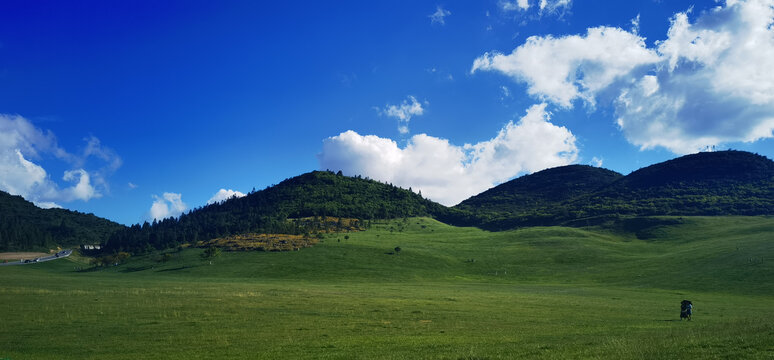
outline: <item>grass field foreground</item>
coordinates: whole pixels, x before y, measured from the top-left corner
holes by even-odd
[[[211,261],[200,259],[201,248],[173,251],[169,261],[159,261],[160,254],[135,257],[124,265],[94,270],[72,259],[0,269],[0,295],[2,323],[0,330],[0,358],[115,359],[159,358],[178,359],[241,358],[292,359],[418,359],[597,358],[770,358],[774,356],[774,292],[771,288],[773,218],[687,218],[682,225],[654,228],[648,239],[598,229],[534,228],[495,233],[469,228],[454,228],[422,217],[375,224],[370,231],[329,235],[314,247],[291,252],[226,252]],[[685,297],[696,305],[694,322],[678,321],[679,303]]]

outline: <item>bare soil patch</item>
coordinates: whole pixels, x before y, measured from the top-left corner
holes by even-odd
[[[0,260],[11,260],[28,259],[32,259],[49,255],[45,253],[39,252],[4,252],[0,254]]]

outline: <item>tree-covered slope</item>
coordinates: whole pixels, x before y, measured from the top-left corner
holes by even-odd
[[[562,204],[582,196],[591,194],[602,189],[624,176],[619,173],[605,169],[584,165],[570,165],[545,170],[509,181],[470,198],[455,206],[456,209],[473,214],[475,225],[497,230],[518,226],[537,225],[549,225],[555,222],[558,216],[563,216],[562,212],[556,212],[561,208]]]
[[[196,209],[175,219],[169,218],[157,223],[137,225],[115,234],[107,244],[109,250],[126,250],[134,252],[172,247],[181,244],[247,232],[264,233],[300,234],[308,230],[296,222],[286,221],[291,218],[326,216],[367,220],[419,216],[432,216],[444,218],[446,214],[454,211],[410,191],[398,187],[359,177],[349,177],[325,171],[314,171],[284,181],[276,185],[240,198],[233,198],[223,202]]]
[[[0,251],[31,250],[35,249],[41,250],[57,246],[67,247],[83,244],[94,244],[101,243],[108,239],[111,234],[125,227],[124,226],[91,214],[85,214],[63,209],[42,209],[18,196],[14,196],[0,190]]]
[[[598,193],[573,200],[567,205],[578,217],[608,214],[661,215],[751,215],[774,214],[774,162],[766,157],[742,151],[723,151],[692,154],[640,169],[624,177]]]
[[[509,213],[516,215],[521,213],[520,209],[528,209],[561,203],[571,199],[597,191],[605,186],[609,185],[624,176],[616,172],[605,169],[584,165],[569,165],[545,170],[529,175],[523,176],[497,186],[461,202],[456,208],[476,212]]]
[[[643,168],[625,176],[606,170],[580,166],[569,166],[546,170],[516,179],[462,202],[456,208],[474,213],[475,225],[492,230],[497,230],[536,225],[590,224],[584,219],[622,215],[648,216],[655,215],[751,215],[774,214],[774,162],[764,156],[740,151],[722,151],[692,154]]]

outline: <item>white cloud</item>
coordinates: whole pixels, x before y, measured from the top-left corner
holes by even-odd
[[[631,29],[631,33],[636,34],[640,33],[639,32],[640,24],[640,14],[638,14],[635,18],[631,19],[630,22],[632,26]]]
[[[153,194],[154,201],[149,211],[149,220],[162,220],[171,217],[176,217],[182,214],[188,207],[182,200],[182,194],[174,193],[165,192],[161,198]]]
[[[539,4],[539,8],[541,12],[545,11],[546,12],[553,13],[565,11],[569,9],[572,5],[572,0],[540,0]]]
[[[540,0],[536,2],[540,13],[561,14],[570,9],[572,5],[572,0]],[[526,11],[536,3],[528,0],[500,0],[498,3],[500,9],[506,12],[515,11]]]
[[[0,114],[0,189],[15,195],[19,195],[41,207],[61,207],[57,202],[68,202],[76,200],[86,201],[100,197],[107,188],[105,177],[121,166],[121,159],[111,150],[101,146],[98,139],[94,137],[87,138],[85,148],[81,154],[74,155],[59,147],[55,136],[49,131],[40,130],[25,118],[17,115],[8,115]],[[40,163],[46,159],[65,163],[71,169],[64,172],[62,181],[76,183],[70,187],[60,188],[59,184],[52,179]],[[84,169],[93,157],[101,167],[91,170]]]
[[[657,43],[659,53],[662,57],[661,65],[650,74],[641,76],[637,81],[622,89],[615,103],[618,124],[628,140],[644,149],[663,147],[680,154],[689,153],[730,142],[750,142],[774,136],[774,71],[774,2],[770,0],[752,0],[748,1],[731,1],[702,15],[693,24],[689,21],[687,12],[674,15],[666,40]]]
[[[585,36],[573,35],[558,38],[533,36],[528,38],[525,44],[518,47],[509,55],[494,52],[485,54],[474,60],[471,73],[478,71],[498,71],[518,81],[526,82],[529,86],[528,90],[529,94],[567,108],[572,107],[572,100],[583,99],[592,106],[595,102],[594,97],[597,93],[621,78],[627,76],[636,68],[657,62],[659,58],[655,51],[646,48],[643,38],[618,28],[605,27],[589,28]]]
[[[63,207],[53,202],[37,202],[39,203],[35,203],[35,205],[41,208],[46,209],[57,208],[61,208]]]
[[[504,126],[494,138],[476,144],[454,145],[447,140],[423,134],[414,135],[404,148],[400,148],[395,141],[372,135],[361,135],[351,130],[323,140],[322,152],[317,155],[321,169],[341,170],[348,175],[358,174],[404,187],[411,187],[416,191],[421,190],[424,196],[447,205],[456,203],[522,173],[538,171],[546,168],[569,164],[576,161],[578,152],[573,134],[565,128],[552,124],[545,103],[531,107],[517,123],[510,122]]]
[[[550,36],[530,38],[509,55],[487,53],[474,60],[471,72],[486,70],[499,72],[528,85],[529,94],[567,108],[578,98],[593,106],[602,99],[611,99],[620,129],[629,142],[643,149],[662,147],[679,154],[688,153],[729,142],[750,142],[774,136],[774,50],[774,0],[730,0],[700,15],[692,23],[688,12],[675,14],[666,33],[667,38],[649,48],[637,33],[639,17],[632,21],[633,31],[604,27],[590,28],[585,36],[572,35],[556,38]]]
[[[82,169],[67,171],[64,173],[63,180],[70,182],[76,182],[76,185],[70,188],[65,189],[62,193],[64,201],[80,200],[87,201],[93,198],[101,197],[101,194],[91,185],[89,173]]]
[[[516,0],[512,1],[506,0],[501,0],[498,4],[503,11],[513,11],[518,10],[523,11],[529,9],[530,5],[528,0]]]
[[[209,204],[218,203],[229,199],[233,197],[243,197],[247,195],[241,192],[229,189],[221,189],[213,195],[206,203]]]
[[[505,101],[506,99],[511,98],[511,93],[509,88],[505,86],[500,86],[501,94],[502,92],[501,101]]]
[[[431,24],[433,24],[437,23],[443,25],[445,25],[445,17],[451,15],[451,12],[442,8],[441,6],[437,6],[437,7],[436,11],[432,14],[428,16],[431,20]]]
[[[593,157],[589,164],[592,166],[597,167],[602,167],[603,163],[603,159],[597,157]]]
[[[403,101],[400,105],[388,105],[383,110],[379,109],[380,113],[390,117],[395,117],[398,121],[398,129],[401,134],[405,134],[409,132],[408,124],[413,116],[418,116],[424,114],[424,109],[414,96],[408,96],[408,99]],[[425,102],[426,106],[429,103]]]
[[[37,203],[50,202],[50,199],[56,195],[55,189],[44,169],[38,165],[26,159],[19,149],[5,148],[0,148],[0,189],[14,195],[19,195],[30,201]],[[49,199],[48,202],[40,199]]]

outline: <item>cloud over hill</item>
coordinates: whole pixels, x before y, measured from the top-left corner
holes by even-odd
[[[474,144],[454,145],[447,140],[424,134],[414,135],[403,149],[393,140],[372,135],[362,135],[350,130],[324,140],[322,151],[318,156],[320,169],[341,170],[347,175],[361,175],[400,186],[422,191],[423,195],[442,204],[451,205],[522,173],[536,171],[551,167],[569,164],[577,160],[578,154],[575,137],[568,129],[550,123],[550,114],[546,110],[546,104],[533,105],[517,123],[510,122],[503,127],[494,138]]]

